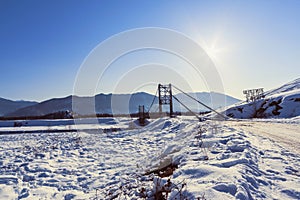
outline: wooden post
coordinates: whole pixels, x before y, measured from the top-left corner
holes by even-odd
[[[174,116],[173,115],[173,110],[172,95],[172,88],[170,83],[169,85],[169,101],[170,113],[170,117]]]
[[[162,104],[161,90],[162,85],[160,84],[158,84],[158,88],[159,102],[159,114],[162,115],[162,106],[163,102]]]

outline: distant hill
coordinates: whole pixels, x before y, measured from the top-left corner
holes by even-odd
[[[57,112],[62,111],[71,111],[72,109],[72,96],[67,96],[69,97],[61,98],[56,98],[44,101],[40,103],[22,108],[10,113],[9,113],[4,116],[15,117],[34,116],[43,116],[48,114]]]
[[[30,106],[37,104],[37,102],[27,101],[14,101],[2,98],[0,98],[0,116],[3,116],[9,113],[14,112],[19,109],[22,108]]]
[[[75,114],[82,115],[89,115],[94,113],[101,114],[127,114],[134,113],[138,112],[138,105],[145,105],[146,112],[153,101],[153,105],[150,112],[154,112],[158,110],[158,99],[152,95],[144,92],[138,92],[140,93],[128,94],[99,94],[94,97],[86,97],[70,96],[62,98],[58,98],[52,99],[33,105],[19,109],[6,115],[6,117],[13,117],[36,116],[43,116],[48,114],[62,111],[66,111],[71,112]],[[203,92],[199,93],[191,93],[191,95],[196,97],[196,98],[214,108],[217,108],[224,105],[228,106],[241,100],[239,100],[232,97],[217,93],[212,93]],[[207,109],[198,105],[195,101],[191,101],[182,94],[177,94],[176,97],[189,106],[192,110],[197,111],[206,111]],[[180,104],[174,101],[174,111],[187,111]],[[211,95],[215,101],[211,102]],[[227,103],[225,105],[225,99]],[[163,109],[166,111],[168,109]]]
[[[295,117],[300,115],[300,78],[297,79],[272,90],[265,92],[265,97],[254,102],[245,102],[233,105],[229,107],[226,111],[226,115],[235,118],[240,118],[244,119],[249,118],[290,118]]]

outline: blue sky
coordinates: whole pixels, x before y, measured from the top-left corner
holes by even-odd
[[[300,73],[300,1],[295,0],[267,1],[131,1],[91,1],[67,0],[39,1],[27,0],[23,1],[7,0],[0,0],[0,97],[16,100],[20,99],[41,101],[49,98],[66,96],[72,94],[74,81],[81,64],[92,49],[110,36],[129,29],[147,27],[159,27],[172,29],[183,33],[199,43],[207,52],[214,62],[222,78],[226,93],[235,97],[242,98],[242,90],[248,88],[264,87],[266,89],[271,89],[299,77]],[[110,92],[109,88],[101,89],[97,92]],[[202,89],[196,87],[196,91]]]

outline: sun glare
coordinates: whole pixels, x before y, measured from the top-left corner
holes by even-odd
[[[226,54],[229,50],[229,46],[224,44],[220,37],[214,37],[214,38],[209,41],[209,40],[206,41],[202,39],[198,39],[197,41],[199,44],[205,51],[215,64],[222,63],[224,58],[225,58]]]

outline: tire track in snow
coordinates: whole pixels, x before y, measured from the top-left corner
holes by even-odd
[[[240,129],[244,131],[250,132],[259,136],[264,136],[272,140],[286,149],[287,149],[292,152],[298,154],[300,154],[300,146],[299,148],[300,140],[300,125],[298,124],[277,123],[267,122],[242,121],[238,121],[240,122],[230,122],[229,125],[237,129]]]

